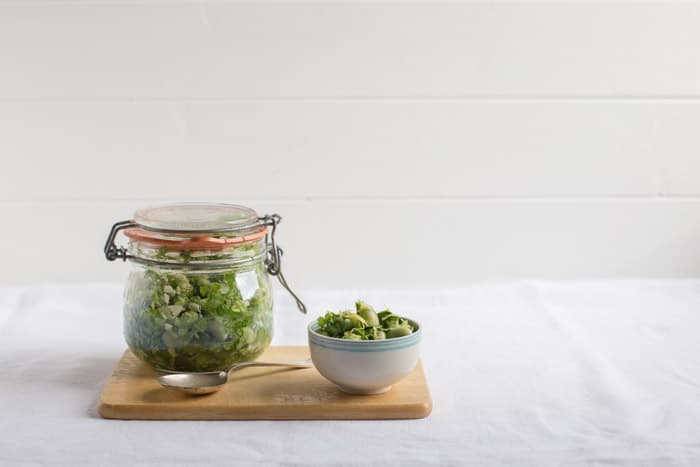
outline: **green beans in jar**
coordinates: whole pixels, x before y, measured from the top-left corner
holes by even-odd
[[[225,369],[235,362],[251,360],[260,355],[268,346],[272,337],[272,304],[269,281],[263,270],[212,272],[205,273],[197,271],[164,271],[148,267],[131,273],[125,297],[125,336],[130,349],[140,358],[156,368],[173,371],[209,371]]]

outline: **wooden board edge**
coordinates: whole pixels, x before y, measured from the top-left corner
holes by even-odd
[[[130,419],[128,418],[124,418],[121,414],[119,409],[115,405],[105,402],[101,399],[98,405],[97,409],[98,413],[102,418],[107,419]]]
[[[401,420],[422,419],[428,417],[432,411],[432,398],[426,401],[401,407],[401,413],[396,413],[396,407],[381,413],[374,412],[364,415],[356,413],[349,415],[341,413],[331,412],[324,416],[314,416],[306,417],[301,414],[260,415],[254,412],[246,413],[239,413],[235,415],[221,413],[216,410],[206,411],[196,415],[176,411],[172,411],[165,415],[147,410],[142,407],[138,408],[114,404],[101,400],[98,406],[98,413],[103,419],[126,420],[170,420],[174,421],[183,420],[220,420],[243,421],[266,420],[270,421],[319,420]]]
[[[427,418],[432,412],[433,405],[432,402],[432,398],[428,395],[428,400],[422,404],[420,406],[420,410],[418,411],[418,415],[415,419]]]

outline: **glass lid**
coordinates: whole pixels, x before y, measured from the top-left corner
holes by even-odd
[[[193,203],[178,203],[140,209],[135,212],[134,220],[138,225],[150,230],[190,232],[222,232],[240,230],[259,225],[257,213],[253,209],[243,206],[231,204]]]

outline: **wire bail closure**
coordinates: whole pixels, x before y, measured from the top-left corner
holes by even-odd
[[[118,259],[125,261],[132,256],[128,254],[127,248],[119,247],[114,243],[118,232],[124,229],[137,226],[135,222],[131,220],[126,221],[121,221],[114,224],[111,229],[104,247],[104,253],[107,260],[112,261]]]
[[[280,283],[283,287],[294,299],[299,310],[306,315],[307,308],[297,295],[290,288],[281,270],[281,259],[284,251],[277,245],[275,235],[277,226],[282,220],[281,216],[277,214],[261,216],[259,220],[265,225],[270,227],[266,240],[269,245],[267,256],[265,260],[266,267],[269,274],[277,277]]]

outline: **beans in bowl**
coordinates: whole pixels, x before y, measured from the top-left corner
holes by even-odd
[[[359,299],[355,304],[355,310],[350,310],[335,312],[330,311],[317,319],[318,328],[316,333],[330,337],[351,340],[381,340],[402,337],[414,333],[414,328],[407,319],[394,314],[388,309],[376,312],[373,307]]]

